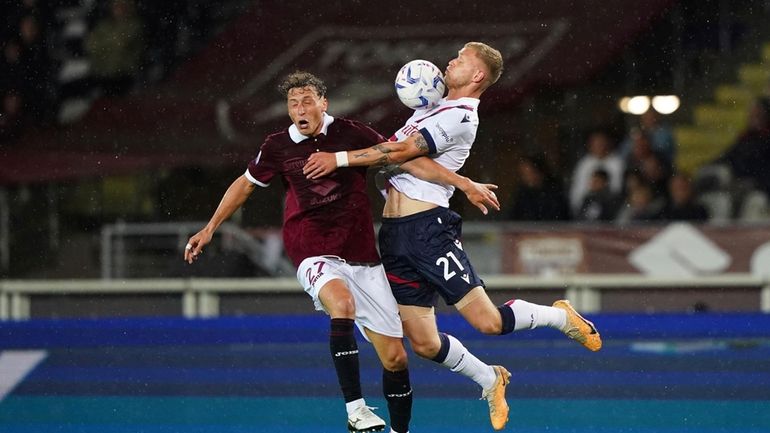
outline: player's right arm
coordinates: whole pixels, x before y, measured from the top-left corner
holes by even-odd
[[[499,186],[492,184],[485,184],[476,182],[467,177],[458,174],[446,168],[432,159],[427,157],[418,157],[400,165],[399,168],[420,179],[429,182],[453,186],[458,189],[464,192],[468,200],[475,206],[481,210],[485,216],[488,212],[487,206],[491,207],[499,212],[500,204],[494,190]]]
[[[318,152],[311,155],[303,169],[303,173],[310,179],[316,179],[329,174],[339,167],[354,166],[373,166],[402,163],[429,153],[430,149],[428,142],[421,133],[416,133],[399,142],[383,142],[366,149],[338,152],[334,153]]]
[[[224,194],[218,206],[210,220],[204,228],[190,238],[184,253],[184,260],[191,263],[199,257],[203,247],[211,241],[214,233],[222,223],[231,217],[235,211],[240,208],[253,191],[256,185],[242,175],[231,184]]]

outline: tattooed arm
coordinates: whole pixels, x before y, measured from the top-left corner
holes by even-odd
[[[420,133],[416,133],[399,142],[389,142],[381,143],[366,149],[344,152],[339,152],[335,154],[320,152],[312,154],[303,169],[303,173],[310,179],[315,179],[327,175],[339,167],[352,166],[367,166],[393,164],[401,163],[422,155],[426,155],[429,151],[428,143]]]

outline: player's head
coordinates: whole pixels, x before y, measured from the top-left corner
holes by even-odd
[[[323,115],[329,106],[326,97],[326,87],[323,81],[310,73],[302,71],[296,71],[286,77],[279,86],[279,90],[287,99],[287,107],[290,118],[301,134],[308,136],[315,136],[321,132],[323,125]]]
[[[464,46],[458,53],[457,57],[449,62],[445,76],[445,80],[449,89],[470,86],[478,90],[479,94],[497,81],[502,74],[503,66],[502,56],[500,52],[486,44],[479,42],[468,42]]]

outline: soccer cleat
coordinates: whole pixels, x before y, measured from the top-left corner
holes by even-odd
[[[597,351],[601,349],[602,345],[601,337],[593,323],[582,317],[572,306],[568,300],[559,300],[553,303],[553,307],[562,309],[566,312],[567,320],[566,328],[562,330],[568,337],[580,343],[591,351]]]
[[[372,412],[371,408],[366,406],[362,406],[353,411],[353,413],[348,416],[348,431],[352,433],[380,432],[384,430],[386,424],[385,421]]]
[[[489,408],[491,424],[495,430],[500,430],[504,428],[508,420],[509,407],[505,399],[505,387],[509,384],[511,375],[503,366],[492,366],[495,371],[497,377],[492,387],[483,391],[482,398],[487,400]]]

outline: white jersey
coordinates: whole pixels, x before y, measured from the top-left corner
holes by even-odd
[[[421,133],[429,145],[429,156],[442,166],[454,172],[460,169],[469,155],[479,124],[477,109],[480,101],[475,98],[464,97],[456,100],[442,99],[437,106],[430,109],[417,110],[394,135],[395,141],[401,141],[415,133]],[[454,191],[454,187],[424,181],[404,172],[390,172],[387,176],[390,184],[400,192],[413,199],[431,203],[448,208],[450,199]]]

